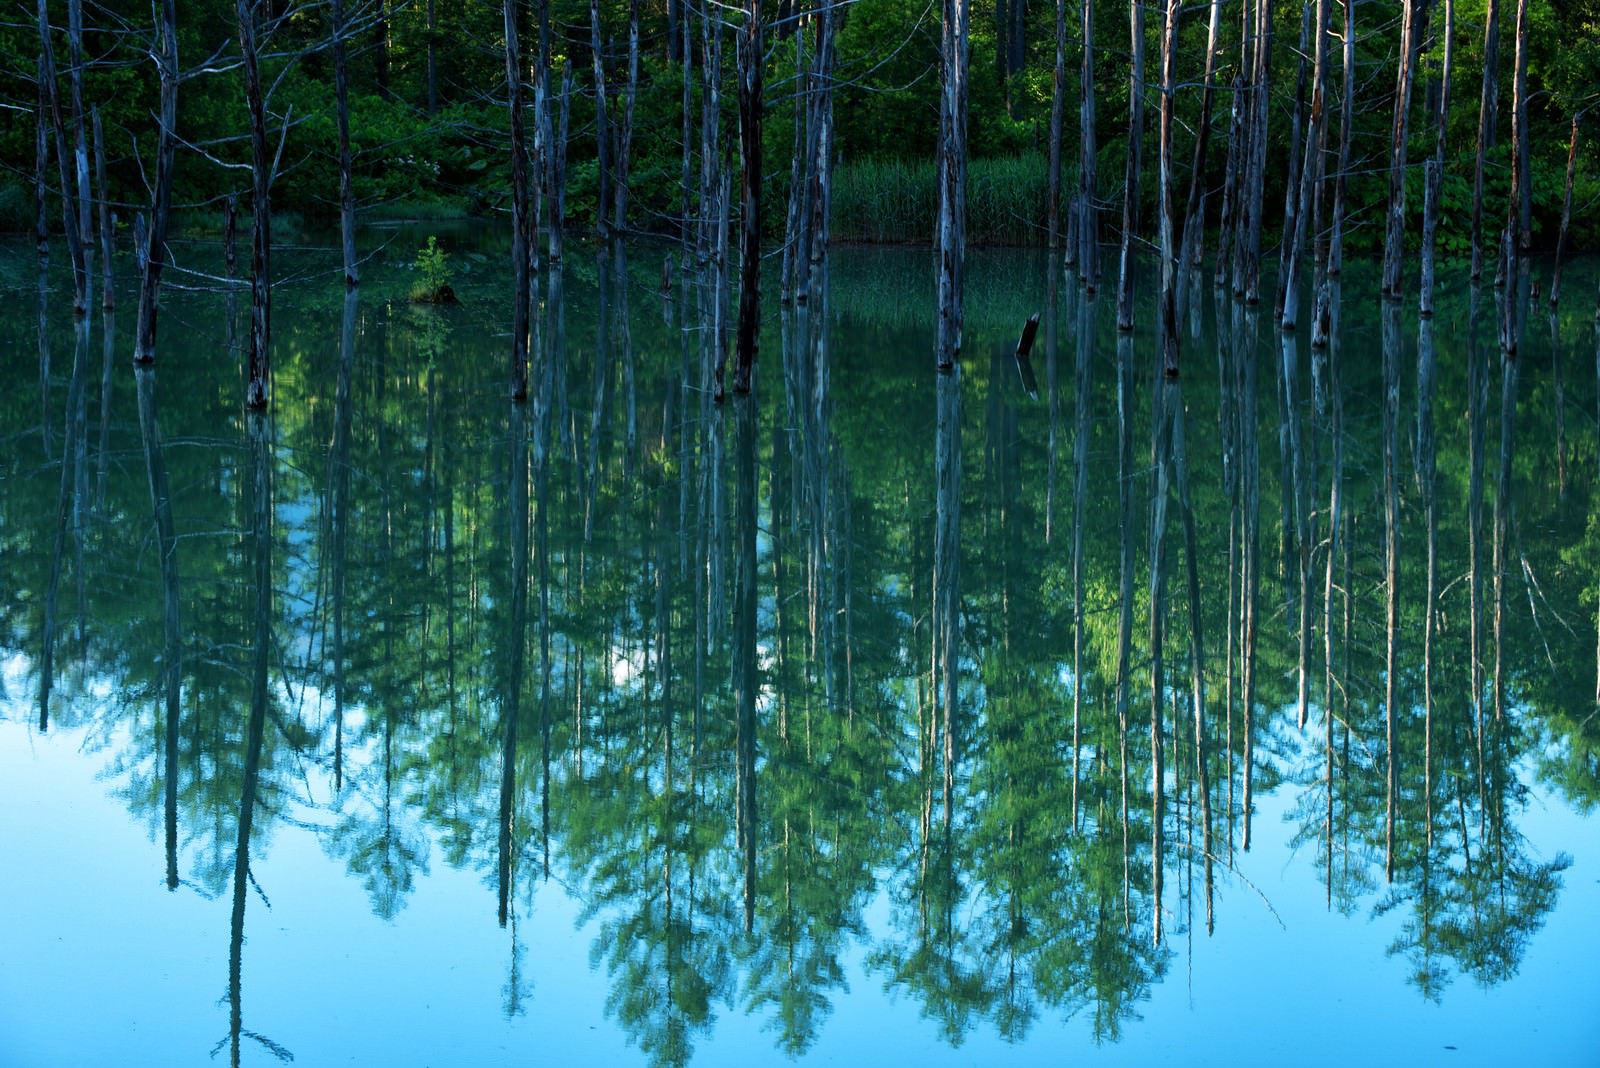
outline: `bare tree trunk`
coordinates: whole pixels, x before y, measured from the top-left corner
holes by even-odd
[[[1081,32],[1082,36],[1080,78],[1080,183],[1078,208],[1075,215],[1080,247],[1078,261],[1081,282],[1087,293],[1092,294],[1096,291],[1100,273],[1098,232],[1096,112],[1094,85],[1094,0],[1081,0]]]
[[[1353,105],[1355,89],[1355,43],[1354,0],[1343,0],[1344,20],[1341,89],[1341,128],[1328,254],[1325,274],[1330,278],[1338,278],[1342,271],[1343,233],[1347,210],[1347,188],[1351,151],[1351,139],[1354,112]]]
[[[1498,105],[1499,27],[1498,0],[1487,0],[1485,17],[1484,64],[1481,89],[1471,222],[1472,262],[1470,278],[1475,282],[1482,276],[1483,248],[1482,234],[1484,178],[1486,155],[1495,142]]]
[[[151,206],[151,220],[144,252],[135,341],[135,361],[144,364],[154,359],[160,277],[165,257],[165,237],[167,228],[175,154],[175,133],[179,74],[177,46],[176,0],[162,0],[159,25],[157,29],[158,52],[157,57],[161,90],[157,153],[157,171]]]
[[[807,132],[812,94],[815,90],[805,53],[805,30],[802,24],[790,28],[780,27],[778,31],[780,38],[787,32],[792,32],[795,40],[794,65],[798,87],[795,93],[791,163],[785,225],[785,236],[780,282],[780,304],[787,305],[792,303],[796,291],[802,241],[802,229],[809,229],[809,216],[802,221],[802,205],[809,202],[805,194],[811,182],[810,161],[806,153],[811,143]]]
[[[549,258],[552,263],[559,263],[563,254],[565,221],[566,159],[570,127],[571,99],[575,76],[573,64],[567,63],[564,68],[561,92],[559,127],[552,144],[549,159],[549,201],[550,205],[549,240]]]
[[[691,224],[691,185],[693,145],[692,101],[693,95],[693,55],[692,38],[693,10],[686,8],[682,16],[681,28],[682,36],[681,50],[682,66],[682,123],[681,138],[682,144],[680,190],[680,238],[686,267],[695,229]],[[669,0],[676,8],[678,0]]]
[[[333,50],[336,99],[336,112],[339,146],[341,234],[346,288],[358,285],[360,280],[355,247],[355,205],[352,181],[352,156],[350,143],[347,64],[347,41],[348,25],[345,18],[343,0],[332,0]],[[429,114],[434,112],[433,2],[429,0],[428,11]]]
[[[637,94],[639,59],[639,0],[630,0],[628,76],[623,104],[623,113],[617,136],[616,164],[613,191],[614,197],[613,228],[616,233],[625,233],[627,229],[626,215],[629,190],[634,114]]]
[[[1390,150],[1389,188],[1382,284],[1384,298],[1393,302],[1401,299],[1405,217],[1405,198],[1404,177],[1407,164],[1407,144],[1409,137],[1409,122],[1415,77],[1415,67],[1421,43],[1419,22],[1422,0],[1402,0],[1402,31]]]
[[[1511,359],[1515,358],[1523,332],[1527,302],[1521,283],[1531,249],[1531,176],[1528,128],[1527,45],[1527,16],[1528,0],[1518,0],[1516,12],[1512,131],[1513,168],[1502,259],[1507,281],[1501,330],[1501,349]]]
[[[92,281],[93,235],[92,195],[90,173],[90,154],[87,142],[82,86],[84,61],[83,54],[83,23],[82,0],[67,0],[69,23],[69,82],[71,97],[71,114],[78,228],[82,238],[86,280],[85,307],[86,312]]]
[[[1229,95],[1229,130],[1225,158],[1224,180],[1219,221],[1218,253],[1213,278],[1213,286],[1219,289],[1229,285],[1239,243],[1238,232],[1239,202],[1243,163],[1241,159],[1244,149],[1244,116],[1247,97],[1242,75],[1235,75]]]
[[[1128,144],[1122,216],[1122,230],[1119,263],[1118,330],[1132,332],[1134,321],[1134,240],[1138,223],[1139,192],[1144,118],[1144,12],[1141,0],[1130,0],[1130,34],[1131,54]]]
[[[1446,133],[1452,73],[1454,25],[1454,0],[1444,0],[1443,51],[1441,72],[1435,87],[1436,106],[1433,118],[1436,128],[1436,144],[1433,160],[1429,163],[1426,175],[1419,313],[1426,317],[1433,315],[1434,266],[1443,174],[1446,158]]]
[[[51,82],[47,79],[44,56],[41,51],[37,65],[37,78],[38,100],[35,129],[35,237],[37,258],[41,272],[49,265],[49,234],[47,205],[48,191],[47,173],[49,162],[49,135],[48,128],[51,105]]]
[[[1317,0],[1310,117],[1305,146],[1305,158],[1301,169],[1295,223],[1284,281],[1281,286],[1282,298],[1281,327],[1285,330],[1297,329],[1302,274],[1308,225],[1321,216],[1325,166],[1326,134],[1327,45],[1329,23],[1328,0]],[[1320,286],[1320,278],[1313,281]]]
[[[1566,250],[1571,213],[1572,196],[1579,135],[1578,115],[1574,114],[1571,125],[1568,160],[1566,169],[1562,212],[1549,295],[1549,306],[1553,312],[1558,306],[1564,254]]]
[[[512,228],[511,251],[513,274],[510,396],[515,401],[526,400],[528,388],[528,362],[529,308],[531,291],[529,265],[530,255],[528,158],[524,125],[522,55],[519,35],[518,0],[504,0],[505,66],[508,90],[512,191]],[[598,214],[603,217],[605,204],[602,200]]]
[[[1257,0],[1253,65],[1254,85],[1250,99],[1252,109],[1248,138],[1248,166],[1241,201],[1246,208],[1241,270],[1236,271],[1235,292],[1249,305],[1259,304],[1261,244],[1270,107],[1270,63],[1272,36],[1272,0]]]
[[[760,244],[761,226],[763,44],[761,0],[749,0],[739,51],[739,87],[740,147],[742,171],[741,200],[742,251],[740,304],[737,331],[737,358],[733,388],[736,395],[750,392],[751,369],[756,356],[759,331]]]
[[[95,183],[98,190],[98,219],[102,256],[102,308],[108,312],[114,308],[113,269],[114,235],[106,179],[104,133],[98,109],[94,107],[91,111],[96,177]]]
[[[590,41],[594,82],[598,180],[596,207],[596,230],[600,240],[608,240],[609,232],[605,207],[611,199],[611,182],[612,172],[609,157],[610,133],[608,123],[609,102],[606,89],[599,0],[590,0]]]
[[[426,0],[425,11],[426,57],[426,102],[427,114],[431,117],[436,115],[438,111],[437,40],[436,0]]]
[[[1382,465],[1384,490],[1386,626],[1385,737],[1386,768],[1385,875],[1391,883],[1394,877],[1397,840],[1397,808],[1399,801],[1398,702],[1399,584],[1399,477],[1398,473],[1399,337],[1399,310],[1391,304],[1383,309],[1382,339],[1384,396],[1382,417],[1383,433]]]
[[[46,0],[38,0],[37,13],[41,43],[40,68],[41,96],[46,97],[53,130],[63,206],[63,222],[74,278],[74,312],[79,316],[86,315],[90,299],[90,283],[84,241],[88,238],[79,224],[79,211],[75,204],[72,164],[58,88],[51,29],[49,25]]]
[[[968,28],[970,16],[969,0],[942,0],[942,71],[938,169],[939,196],[936,240],[938,256],[936,272],[937,290],[936,366],[941,370],[950,370],[960,354],[962,343],[965,233],[967,78],[970,55]]]
[[[1047,216],[1048,246],[1052,252],[1059,250],[1061,245],[1060,220],[1061,160],[1061,135],[1065,98],[1066,0],[1055,0],[1055,60],[1053,71],[1051,116],[1048,139]]]
[[[247,105],[251,128],[252,195],[252,324],[246,406],[254,410],[264,409],[268,405],[270,377],[270,287],[271,213],[270,194],[272,162],[268,152],[266,122],[257,53],[257,22],[260,0],[235,0],[235,11],[244,69]]]
[[[1214,83],[1220,21],[1220,0],[1211,0],[1208,26],[1207,51],[1202,86],[1201,117],[1196,139],[1188,193],[1184,212],[1178,286],[1180,294],[1186,293],[1190,267],[1197,268],[1203,263],[1205,175],[1215,96]]]
[[[1282,323],[1287,285],[1298,282],[1300,245],[1304,238],[1304,230],[1301,195],[1307,160],[1301,157],[1301,143],[1305,114],[1307,71],[1306,57],[1310,42],[1312,5],[1302,2],[1301,12],[1294,110],[1292,114],[1289,147],[1289,171],[1284,196],[1283,229],[1280,245],[1280,263],[1275,300],[1275,318]]]
[[[1161,61],[1161,97],[1158,128],[1159,238],[1161,261],[1158,339],[1162,372],[1167,379],[1178,377],[1180,340],[1177,305],[1181,269],[1179,235],[1175,232],[1174,205],[1176,180],[1172,160],[1172,131],[1177,80],[1176,75],[1178,22],[1181,14],[1182,0],[1167,0],[1166,21],[1162,38]]]

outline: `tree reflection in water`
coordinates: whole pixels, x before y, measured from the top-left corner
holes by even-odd
[[[236,369],[176,358],[163,364],[159,425],[153,371],[137,376],[138,425],[103,393],[95,509],[86,512],[86,339],[79,339],[70,380],[45,368],[43,420],[31,389],[3,409],[18,455],[0,486],[9,577],[0,633],[56,709],[83,720],[128,784],[118,792],[163,837],[168,885],[232,898],[228,1046],[248,1045],[243,1008],[244,918],[276,826],[308,825],[386,919],[404,911],[436,860],[477,874],[496,910],[511,939],[506,1012],[537,1002],[547,961],[517,934],[547,884],[577,900],[617,1025],[657,1064],[685,1064],[726,1012],[758,1015],[787,1054],[812,1050],[857,973],[912,1000],[952,1044],[983,1024],[1019,1041],[1049,1019],[1081,1015],[1099,1040],[1119,1039],[1201,922],[1225,941],[1258,805],[1280,795],[1335,912],[1397,915],[1392,952],[1423,996],[1439,999],[1457,974],[1487,985],[1513,975],[1560,892],[1567,856],[1540,856],[1518,829],[1536,787],[1590,811],[1599,795],[1591,663],[1599,552],[1585,448],[1572,441],[1563,501],[1556,465],[1525,446],[1549,437],[1541,331],[1502,364],[1500,408],[1490,410],[1488,297],[1443,286],[1436,320],[1413,335],[1398,308],[1374,322],[1329,283],[1327,356],[1264,331],[1253,309],[1191,296],[1195,354],[1216,349],[1217,387],[1192,354],[1182,383],[1159,380],[1141,336],[1101,337],[1100,308],[1069,279],[1045,345],[1064,369],[1034,401],[997,348],[1048,283],[1019,275],[971,299],[970,357],[952,373],[928,376],[902,258],[853,257],[819,271],[809,299],[772,320],[751,396],[711,402],[722,291],[690,262],[660,305],[637,298],[662,275],[654,252],[608,250],[539,279],[528,402],[506,411],[486,298],[457,310],[388,308],[379,296],[279,300],[278,412],[238,430]],[[83,589],[82,666],[62,674],[58,591]],[[1413,397],[1400,370],[1415,336],[1420,380]],[[138,450],[147,478],[117,478],[120,455]],[[1260,595],[1275,569],[1285,597]],[[1578,336],[1560,319],[1550,344]]]

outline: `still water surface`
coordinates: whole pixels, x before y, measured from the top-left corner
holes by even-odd
[[[8,392],[0,402],[0,906],[0,1062],[8,1066],[245,1063],[444,1065],[530,1062],[943,1064],[1190,1063],[1596,1064],[1600,889],[1596,602],[1600,563],[1594,328],[1586,304],[1597,265],[1569,266],[1561,316],[1536,313],[1509,375],[1495,346],[1495,292],[1452,281],[1431,325],[1374,301],[1376,276],[1347,271],[1331,355],[1200,289],[1190,299],[1180,382],[1155,378],[1152,337],[1117,338],[1111,297],[1090,300],[1038,256],[984,254],[971,266],[965,360],[956,376],[934,374],[926,254],[842,249],[810,309],[768,309],[754,396],[713,405],[706,357],[717,337],[706,290],[654,248],[578,249],[540,282],[530,403],[509,404],[503,256],[493,234],[447,234],[461,305],[434,309],[406,301],[417,234],[397,230],[347,302],[326,251],[285,252],[274,300],[274,410],[265,420],[242,414],[240,309],[216,292],[167,292],[157,370],[131,368],[132,302],[75,330],[59,255],[41,292],[30,248],[0,253]],[[1046,315],[1029,362],[1013,358],[1016,332],[1031,311]],[[218,250],[196,243],[179,260],[209,272]]]

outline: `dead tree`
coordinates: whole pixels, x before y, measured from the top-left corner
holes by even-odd
[[[1484,62],[1481,90],[1471,220],[1472,264],[1470,277],[1474,282],[1481,278],[1483,259],[1483,202],[1486,155],[1495,142],[1498,105],[1499,22],[1498,0],[1487,0],[1485,17]]]
[[[250,123],[253,219],[252,228],[252,325],[249,355],[249,378],[246,391],[246,406],[253,410],[264,409],[268,405],[270,376],[270,285],[271,214],[270,195],[272,160],[268,153],[265,109],[258,60],[257,36],[260,0],[235,0],[235,11],[245,80],[246,100]]]
[[[167,229],[175,155],[178,79],[176,0],[162,0],[154,54],[157,58],[161,90],[157,150],[156,182],[152,192],[151,215],[146,244],[140,256],[143,264],[135,336],[135,362],[148,363],[154,359],[160,278],[165,256],[165,237]]]
[[[1405,199],[1404,176],[1406,170],[1410,112],[1415,80],[1415,68],[1421,45],[1421,0],[1404,0],[1402,15],[1402,31],[1390,147],[1389,186],[1383,266],[1382,290],[1385,300],[1396,301],[1401,300],[1403,258],[1405,235]]]
[[[1133,330],[1134,241],[1137,225],[1144,117],[1144,15],[1141,0],[1130,0],[1130,35],[1131,53],[1128,143],[1122,216],[1117,317],[1119,331],[1129,332]]]
[[[959,356],[962,342],[965,235],[965,200],[967,171],[966,136],[968,91],[970,0],[942,0],[942,73],[939,122],[936,292],[937,298],[936,365],[940,370],[950,370]]]
[[[508,89],[512,191],[512,242],[511,253],[513,273],[510,397],[517,402],[527,398],[530,279],[530,250],[528,160],[524,123],[522,55],[518,24],[519,0],[504,0],[505,66]],[[604,220],[604,204],[602,200],[596,216]]]
[[[332,0],[332,26],[336,113],[339,146],[341,234],[346,288],[359,284],[355,245],[355,207],[352,180],[352,157],[350,144],[347,67],[347,46],[348,24],[345,17],[343,0]],[[430,114],[435,110],[433,75],[432,4],[430,0],[428,45]]]
[[[736,347],[736,363],[733,392],[743,394],[750,392],[751,369],[756,355],[759,330],[759,307],[761,214],[763,47],[761,0],[749,0],[738,54],[741,178],[741,285]]]
[[[48,22],[47,0],[38,0],[37,18],[41,44],[39,67],[41,106],[46,104],[53,130],[63,206],[63,223],[74,279],[74,312],[79,316],[86,315],[90,299],[90,278],[84,243],[88,238],[79,222],[79,212],[75,202],[73,172],[59,94],[51,28]]]

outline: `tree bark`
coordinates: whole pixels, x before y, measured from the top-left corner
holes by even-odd
[[[1141,0],[1130,0],[1130,35],[1131,55],[1128,143],[1122,215],[1117,316],[1119,332],[1131,332],[1134,324],[1134,243],[1138,222],[1139,195],[1144,117],[1144,12]]]
[[[1353,106],[1355,86],[1355,41],[1354,0],[1344,0],[1344,21],[1341,90],[1341,127],[1326,273],[1328,278],[1338,278],[1342,272],[1343,231],[1347,210],[1347,190],[1351,151],[1351,140],[1354,112]]]
[[[962,345],[967,155],[965,142],[967,118],[970,0],[942,0],[942,70],[939,125],[937,248],[937,300],[936,365],[940,370],[950,370],[959,356]]]
[[[156,182],[153,190],[150,226],[144,253],[135,338],[135,362],[146,363],[154,359],[160,279],[165,257],[165,237],[167,229],[175,155],[178,81],[180,76],[178,66],[176,0],[162,0],[157,37],[159,78],[161,89]],[[227,243],[228,273],[232,275],[232,240]],[[227,217],[231,239],[232,214],[230,197]]]
[[[1060,224],[1061,138],[1065,94],[1066,12],[1066,0],[1055,0],[1055,41],[1056,47],[1052,86],[1052,100],[1048,140],[1047,215],[1048,247],[1052,252],[1059,251],[1061,244]]]
[[[270,369],[270,290],[271,211],[270,194],[272,161],[268,151],[266,121],[257,51],[257,22],[260,0],[235,0],[235,11],[244,69],[247,107],[250,119],[252,182],[252,324],[246,406],[253,410],[265,409],[269,401]]]
[[[1099,249],[1098,234],[1096,112],[1094,84],[1094,0],[1081,0],[1081,19],[1082,51],[1080,73],[1080,183],[1078,208],[1075,215],[1080,247],[1078,261],[1081,283],[1090,296],[1096,292],[1099,276]]]
[[[1579,136],[1578,115],[1573,115],[1569,140],[1569,149],[1564,188],[1563,205],[1549,295],[1549,305],[1552,311],[1558,308],[1564,255],[1566,250],[1571,213],[1572,197]]]
[[[515,401],[525,401],[528,387],[528,349],[530,285],[530,251],[528,159],[524,125],[522,55],[519,33],[519,0],[504,0],[505,66],[508,89],[512,192],[512,232],[511,253],[513,274],[510,396]],[[601,200],[597,215],[603,219],[605,203]]]
[[[608,119],[609,103],[606,89],[599,0],[590,0],[590,41],[594,81],[598,185],[596,205],[596,232],[601,241],[609,239],[610,231],[606,216],[606,205],[610,202],[612,173],[609,156],[610,136]]]
[[[634,116],[638,85],[640,25],[638,0],[630,0],[628,73],[621,120],[617,135],[616,163],[613,184],[613,229],[616,234],[626,233],[627,228],[626,216],[629,190]]]
[[[737,395],[750,392],[751,371],[756,355],[759,330],[760,244],[761,228],[763,41],[761,0],[749,0],[739,54],[739,85],[740,145],[742,172],[741,199],[742,250],[740,303],[737,330],[736,364],[733,390]]]
[[[58,87],[51,30],[48,19],[47,0],[38,0],[37,19],[41,42],[40,69],[41,95],[47,97],[49,113],[53,129],[62,201],[64,229],[74,278],[74,313],[79,316],[86,315],[90,299],[89,271],[84,245],[87,236],[79,224],[79,212],[75,203],[73,171]]]
[[[104,133],[98,108],[92,108],[91,113],[91,125],[96,173],[95,182],[98,192],[98,220],[102,259],[102,308],[107,311],[114,309],[113,270],[114,235],[106,179]]]
[[[1415,78],[1415,67],[1421,44],[1420,21],[1422,0],[1403,0],[1401,48],[1397,78],[1390,151],[1389,186],[1382,286],[1384,298],[1393,302],[1401,299],[1405,230],[1405,175],[1409,134],[1409,121]]]
[[[355,206],[352,182],[352,159],[350,143],[347,65],[347,40],[348,26],[345,19],[343,0],[332,0],[333,49],[336,101],[336,116],[339,145],[341,234],[346,288],[359,284],[355,245]],[[428,11],[429,112],[434,112],[433,57],[433,37],[432,32],[433,2],[429,0]]]
[[[1498,105],[1499,31],[1498,0],[1487,0],[1485,17],[1484,62],[1481,90],[1471,221],[1472,263],[1470,277],[1474,282],[1481,278],[1483,261],[1483,202],[1486,155],[1495,142]]]
[[[1197,268],[1202,264],[1204,239],[1204,194],[1207,158],[1214,106],[1214,80],[1220,21],[1220,0],[1211,0],[1208,23],[1207,50],[1202,86],[1201,112],[1190,175],[1190,182],[1184,211],[1178,287],[1180,293],[1186,293],[1189,267]]]
[[[1433,120],[1436,130],[1435,152],[1426,174],[1422,252],[1422,275],[1418,312],[1426,318],[1433,315],[1433,293],[1437,227],[1439,218],[1443,174],[1446,161],[1448,109],[1452,80],[1454,22],[1454,0],[1444,0],[1443,51],[1440,77],[1435,86],[1435,109]]]
[[[50,111],[51,83],[47,78],[42,51],[37,62],[38,101],[35,130],[35,237],[37,257],[41,272],[49,265],[49,235],[47,201],[48,197],[47,173],[49,162],[49,150],[48,115]]]

